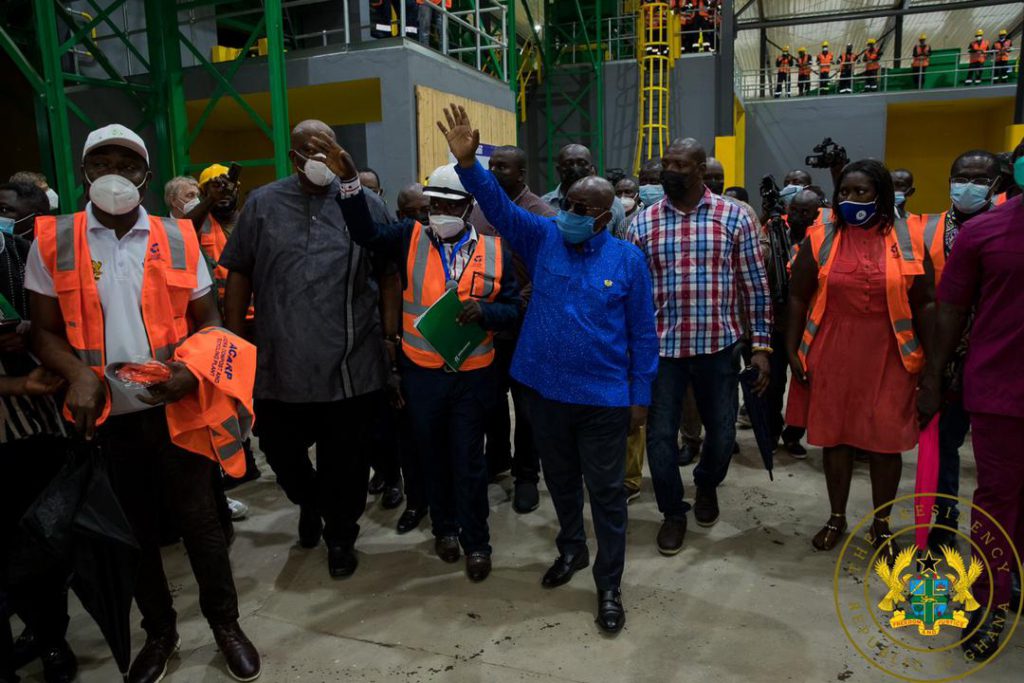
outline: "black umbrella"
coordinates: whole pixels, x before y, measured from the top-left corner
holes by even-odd
[[[70,461],[23,517],[22,526],[55,556],[69,562],[72,569],[72,587],[83,606],[97,624],[106,639],[121,673],[127,673],[131,656],[130,622],[131,603],[138,572],[139,548],[129,523],[114,494],[103,459],[96,447],[83,445],[76,448]]]
[[[748,365],[738,374],[747,412],[764,465],[769,474],[770,478],[773,482],[773,455],[777,441],[772,437],[771,430],[770,414],[767,402],[763,395],[759,395],[754,391],[754,387],[759,377],[759,372],[757,368]]]

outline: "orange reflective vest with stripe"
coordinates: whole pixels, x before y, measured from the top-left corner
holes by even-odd
[[[810,76],[812,67],[812,58],[806,54],[797,58],[798,74],[801,76]]]
[[[822,75],[828,75],[830,72],[833,59],[833,54],[830,52],[823,52],[818,55],[817,60],[819,67],[819,73]]]
[[[218,299],[223,307],[225,299],[226,282],[229,274],[229,270],[218,264],[228,240],[228,236],[221,224],[211,213],[207,217],[199,233],[200,248],[211,263],[213,281],[217,289]],[[251,302],[246,315],[247,320],[254,320],[254,308]]]
[[[987,59],[987,52],[989,48],[989,44],[987,40],[974,40],[969,47],[969,63],[973,65],[984,64]]]
[[[1010,60],[1010,54],[1012,47],[1012,40],[1008,38],[997,40],[993,43],[993,49],[996,53],[995,58],[995,63],[1003,65],[1008,64]]]
[[[776,65],[778,68],[778,73],[782,75],[789,75],[794,59],[789,55],[782,55],[776,59]]]
[[[913,49],[912,67],[928,67],[930,64],[930,56],[931,50],[930,46],[917,44]]]
[[[219,464],[232,477],[239,478],[245,475],[246,465],[243,444],[253,425],[253,390],[256,366],[256,347],[223,328],[209,327],[200,330],[184,341],[174,354],[174,360],[184,363],[200,382],[197,392],[165,407],[171,440],[180,447],[208,458]]]
[[[945,249],[945,228],[948,211],[940,214],[924,214],[917,216],[908,217],[908,222],[915,239],[915,243],[922,245],[924,253],[928,254],[933,265],[935,274],[935,283],[937,287],[941,279],[946,260]]]
[[[403,352],[417,366],[437,370],[445,366],[444,360],[419,333],[415,326],[416,320],[446,292],[446,276],[438,248],[422,225],[417,222],[412,232],[406,265],[407,285],[403,294]],[[458,281],[458,296],[462,300],[476,299],[481,302],[493,302],[500,292],[503,266],[502,246],[500,240],[492,236],[479,235],[476,246]],[[462,365],[460,371],[481,369],[489,366],[494,358],[493,334],[488,332],[483,342],[470,354]]]
[[[96,284],[87,238],[87,213],[81,212],[71,215],[40,217],[36,219],[36,239],[43,263],[52,276],[65,325],[67,341],[80,359],[106,384],[104,373],[106,363],[104,313]],[[197,285],[197,269],[200,263],[200,249],[191,224],[171,218],[150,216],[150,228],[142,281],[141,312],[153,359],[168,361],[189,332],[187,312],[192,293]],[[97,425],[106,420],[110,410],[109,386],[106,403]],[[65,417],[72,419],[65,406]]]
[[[876,48],[867,48],[864,52],[865,72],[874,72],[880,70],[880,62],[881,52]]]
[[[913,326],[913,318],[908,293],[915,277],[923,274],[924,270],[920,258],[915,252],[911,229],[905,221],[898,221],[885,237],[886,245],[885,271],[887,304],[892,327],[904,367],[911,373],[919,373],[924,367],[924,355]],[[798,351],[798,356],[805,371],[810,348],[824,318],[827,303],[828,281],[833,261],[830,257],[838,252],[843,232],[836,229],[833,223],[822,226],[813,226],[808,232],[813,256],[818,265],[818,286]]]

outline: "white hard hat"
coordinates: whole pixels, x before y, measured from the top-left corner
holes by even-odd
[[[114,123],[95,130],[89,133],[83,151],[82,159],[93,149],[108,145],[113,145],[123,147],[133,151],[142,156],[148,166],[149,164],[149,155],[144,142],[140,136],[125,126]]]
[[[467,192],[456,172],[454,163],[437,167],[430,176],[422,191],[425,196],[455,201],[472,199],[472,195]]]

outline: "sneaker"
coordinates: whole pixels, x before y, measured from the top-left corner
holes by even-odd
[[[228,507],[230,511],[232,521],[239,521],[244,519],[247,517],[249,509],[246,504],[238,500],[228,497],[227,500]]]
[[[662,555],[671,556],[679,553],[682,548],[687,528],[687,522],[685,516],[681,518],[666,518],[663,522],[657,536],[657,546],[659,551]]]
[[[638,488],[635,489],[627,485],[624,486],[627,504],[640,497],[640,489]]]
[[[801,445],[799,441],[785,443],[785,448],[794,459],[802,460],[807,458],[807,450]]]
[[[719,509],[717,497],[717,493],[715,488],[708,488],[698,487],[693,508],[695,518],[698,524],[703,527],[709,527],[714,525],[718,521],[719,515]]]

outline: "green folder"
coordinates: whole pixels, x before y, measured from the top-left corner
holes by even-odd
[[[454,289],[449,289],[415,321],[414,326],[428,343],[444,360],[451,369],[457,371],[474,350],[483,342],[487,334],[479,324],[460,325],[456,320],[463,309],[463,304]]]

